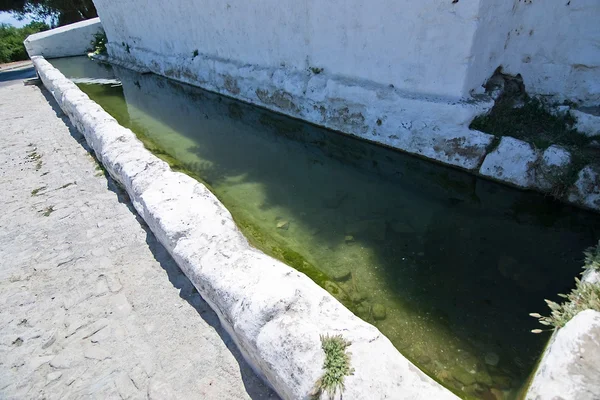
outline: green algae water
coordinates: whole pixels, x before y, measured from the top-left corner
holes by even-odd
[[[582,267],[583,251],[600,237],[600,216],[556,203],[545,197],[508,188],[457,171],[330,131],[212,93],[150,74],[144,75],[91,62],[85,58],[54,59],[52,63],[117,120],[136,133],[151,151],[181,170],[205,182],[231,212],[239,227],[256,247],[306,273],[360,317],[379,328],[403,354],[433,378],[464,398],[507,399],[519,397],[550,335],[532,335],[529,330],[541,327],[529,312],[548,313],[543,298],[558,300],[557,294],[569,291]]]

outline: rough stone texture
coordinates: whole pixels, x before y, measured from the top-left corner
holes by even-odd
[[[552,145],[543,152],[542,156],[535,172],[535,186],[539,189],[543,191],[551,190],[554,185],[564,177],[571,162],[571,154],[565,149],[556,145]]]
[[[46,58],[53,58],[73,56],[86,54],[90,49],[94,34],[104,31],[98,17],[88,20],[63,26],[61,27],[31,35],[25,39],[24,44],[30,57],[35,56],[43,56]]]
[[[596,115],[578,110],[570,109],[570,114],[575,118],[576,122],[575,127],[579,132],[591,137],[594,136],[600,136],[600,115]]]
[[[281,397],[288,399],[307,398],[322,373],[323,356],[319,334],[341,334],[353,343],[349,348],[355,373],[346,379],[345,398],[449,399],[456,397],[423,373],[398,352],[377,329],[356,317],[329,294],[304,275],[252,248],[237,228],[229,212],[202,184],[183,174],[171,171],[168,165],[149,153],[130,131],[122,127],[43,58],[35,58],[34,63],[44,83],[73,123],[83,134],[108,171],[127,191],[136,209],[204,298],[209,303],[248,361],[271,385]]]
[[[277,397],[253,372],[220,324],[217,316],[200,296],[163,247],[135,213],[125,193],[99,170],[81,134],[74,129],[46,90],[34,85],[24,86],[19,77],[0,85],[0,206],[0,357],[0,398],[5,399],[194,399],[268,399]],[[8,72],[2,72],[0,82],[7,77]]]
[[[479,173],[484,176],[520,187],[524,188],[528,188],[533,185],[535,177],[535,165],[539,155],[529,143],[510,137],[503,137],[498,147],[489,153],[481,166]]]
[[[600,166],[596,165],[588,165],[579,172],[577,180],[574,185],[570,190],[568,200],[573,203],[577,204],[582,207],[594,210],[600,210]]]
[[[600,397],[600,313],[589,309],[578,314],[554,335],[535,375],[525,398],[533,400],[551,399],[574,400],[596,400]]]

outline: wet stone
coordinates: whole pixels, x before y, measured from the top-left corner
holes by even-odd
[[[349,271],[341,270],[343,271],[334,272],[332,275],[333,280],[337,281],[338,282],[343,282],[347,281],[352,277],[352,273]]]
[[[493,366],[499,365],[498,364],[500,359],[498,355],[497,354],[493,352],[486,353],[485,360],[486,364]]]
[[[290,225],[289,221],[288,221],[282,220],[284,221],[279,221],[276,226],[278,230],[279,229],[284,230],[288,230]]]
[[[372,305],[372,315],[375,320],[382,320],[386,318],[386,307],[380,304],[376,303]]]

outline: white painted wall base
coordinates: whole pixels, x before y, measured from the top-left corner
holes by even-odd
[[[478,168],[494,136],[480,132],[469,130],[468,126],[474,117],[490,109],[494,103],[489,98],[476,101],[465,101],[410,95],[390,86],[354,80],[340,76],[332,76],[324,71],[318,74],[308,71],[298,71],[284,67],[264,68],[254,65],[245,65],[200,54],[195,57],[191,54],[187,57],[171,57],[134,47],[127,48],[115,43],[109,43],[109,53],[119,61],[138,65],[160,75],[194,85],[325,127],[471,171]]]

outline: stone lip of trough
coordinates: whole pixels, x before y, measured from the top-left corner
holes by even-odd
[[[315,383],[321,375],[324,356],[320,341],[321,334],[340,334],[353,343],[349,348],[354,375],[346,377],[344,396],[348,398],[437,399],[457,399],[455,395],[422,372],[395,349],[391,342],[374,327],[355,316],[332,296],[303,274],[251,247],[236,226],[229,212],[205,186],[184,174],[173,172],[167,164],[149,152],[130,130],[122,126],[42,57],[31,57],[41,80],[77,129],[82,132],[91,148],[113,178],[126,189],[135,208],[204,298],[212,307],[250,365],[283,399],[308,399]]]

